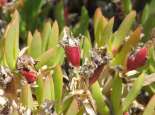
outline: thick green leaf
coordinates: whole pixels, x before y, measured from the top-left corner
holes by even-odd
[[[59,66],[58,64],[54,69],[53,77],[54,85],[55,96],[55,100],[57,103],[56,107],[55,107],[58,114],[62,112],[63,110],[61,103],[63,90],[63,74],[61,68],[60,64]]]
[[[136,98],[140,91],[143,86],[144,78],[144,73],[140,74],[142,75],[139,75],[135,82],[134,82],[132,87],[130,91],[122,104],[122,109],[124,113],[128,108],[130,105],[131,103],[132,105],[133,100]]]
[[[63,28],[65,23],[64,22],[64,5],[62,1],[59,1],[61,2],[57,3],[54,9],[55,9],[54,12],[55,19],[58,21],[58,25],[59,25],[61,31]]]
[[[6,30],[4,34],[4,49],[6,60],[7,63],[10,68],[13,69],[15,68],[15,65],[19,50],[19,16],[18,11],[15,11],[12,17],[12,19],[8,26],[7,26]]]
[[[113,108],[115,115],[121,115],[121,101],[122,87],[122,82],[121,78],[117,75],[118,76],[115,76],[112,86],[112,92],[111,99]]]
[[[103,16],[102,17],[102,12],[100,8],[97,8],[95,12],[94,19],[94,28],[95,42],[96,43],[100,46],[101,46],[100,43],[100,39],[102,39],[102,33],[107,24],[108,23],[106,18]]]
[[[77,114],[79,110],[78,103],[76,99],[73,99],[70,105],[70,106],[65,114],[66,115],[76,115]]]
[[[109,44],[108,43],[111,38],[113,30],[114,18],[111,18],[109,21],[101,34],[102,34],[102,38],[100,40],[100,46],[104,46],[105,44]]]
[[[54,53],[52,58],[51,59],[51,61],[50,59],[48,65],[50,65],[54,66],[58,64],[62,64],[64,59],[64,49],[61,47],[57,47],[55,51],[55,55]]]
[[[122,1],[123,5],[123,9],[126,15],[127,14],[132,10],[132,1],[130,0],[124,0]]]
[[[62,94],[63,84],[63,73],[62,72],[61,67],[62,66],[58,65],[54,68],[53,78],[54,84],[55,98],[57,102],[60,102],[62,98]]]
[[[49,21],[45,23],[44,26],[42,34],[42,50],[43,52],[47,50],[48,48],[48,44],[49,38],[51,38],[50,34],[51,35],[52,28],[51,30],[51,22]]]
[[[98,112],[100,113],[98,114],[105,115],[109,115],[109,110],[104,100],[104,96],[102,94],[100,86],[98,82],[97,81],[91,86],[92,94],[92,95],[96,102]]]
[[[3,52],[4,48],[3,50],[4,46],[3,43],[4,45],[3,39],[0,39],[0,64],[4,63],[3,62],[3,60],[4,50]]]
[[[44,81],[43,88],[43,101],[48,100],[54,100],[55,98],[54,92],[54,88],[53,79],[52,80],[51,76],[47,76]]]
[[[52,60],[54,55],[56,55],[56,51],[53,49],[51,48],[49,49],[40,56],[39,57],[38,59],[39,61],[36,66],[37,70],[38,69],[45,65],[49,65],[49,61]]]
[[[57,44],[58,46],[59,33],[59,29],[57,21],[56,20],[53,24],[51,32],[49,34],[48,47],[49,48],[56,48]]]
[[[90,56],[90,51],[92,47],[90,39],[90,36],[88,34],[87,37],[84,38],[84,40],[82,40],[83,42],[82,46],[83,44],[83,57],[84,57],[87,58],[85,57],[89,58]],[[90,32],[86,33],[89,34],[89,33]]]
[[[26,28],[30,29],[32,31],[34,30],[38,23],[38,16],[42,7],[44,3],[44,0],[34,0],[36,1],[32,0],[24,0],[23,3],[22,9],[20,11],[21,16],[22,20],[20,21],[24,21],[21,23],[25,23],[26,21]]]
[[[21,93],[21,97],[20,98],[23,105],[24,106],[31,109],[33,108],[33,100],[32,95],[31,88],[29,84],[25,84],[22,86]]]
[[[43,83],[44,85],[43,78],[42,76],[38,76],[37,80],[37,84],[38,86],[35,90],[36,95],[38,103],[40,104],[43,103],[43,98],[44,92],[43,94],[44,87]]]
[[[36,59],[37,58],[41,55],[42,51],[42,42],[40,32],[36,31],[35,31],[32,41],[30,49],[30,55],[34,58]]]
[[[121,24],[118,30],[115,34],[115,38],[113,42],[113,46],[112,47],[114,48],[111,48],[117,50],[127,35],[130,31],[130,29],[134,21],[136,16],[136,12],[135,11],[131,11],[125,18]]]
[[[131,35],[129,39],[124,43],[123,47],[119,53],[114,57],[116,58],[113,58],[113,62],[111,63],[116,64],[120,64],[125,66],[126,65],[126,61],[128,54],[131,50],[131,49],[137,45],[140,39],[141,29],[141,27],[138,27]]]
[[[31,50],[31,46],[33,37],[31,33],[31,32],[28,33],[27,42],[28,50],[28,54],[30,54]]]
[[[144,111],[143,115],[154,115],[155,113],[155,95],[153,96],[152,97],[144,110]]]
[[[143,25],[144,25],[148,18],[150,14],[149,6],[150,5],[146,4],[144,9],[142,13],[141,22]]]
[[[79,23],[76,25],[73,31],[74,35],[76,36],[80,34],[84,35],[86,32],[88,28],[89,22],[89,17],[87,9],[83,6],[81,10],[81,15]]]

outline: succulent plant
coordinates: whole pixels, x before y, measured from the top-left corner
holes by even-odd
[[[24,114],[28,115],[33,114],[43,114],[47,115],[51,114],[74,115],[78,114],[107,115],[114,114],[119,115],[123,114],[125,115],[130,113],[135,107],[135,103],[142,106],[141,112],[153,114],[154,112],[154,96],[151,98],[152,102],[150,100],[147,106],[139,103],[137,98],[140,94],[142,89],[149,93],[149,96],[154,94],[154,84],[147,79],[150,78],[149,74],[153,74],[155,70],[154,48],[153,41],[145,43],[143,43],[143,47],[139,49],[136,47],[141,43],[142,33],[142,27],[133,24],[136,16],[136,12],[130,9],[125,9],[125,12],[129,12],[117,30],[113,32],[114,18],[108,19],[102,15],[101,9],[97,8],[94,15],[94,33],[95,41],[91,42],[91,37],[88,30],[89,18],[87,10],[84,6],[80,15],[82,15],[78,24],[71,28],[65,26],[62,30],[63,25],[58,25],[57,21],[53,21],[48,20],[43,23],[43,28],[41,31],[36,29],[32,33],[30,29],[27,36],[27,43],[21,50],[19,47],[19,41],[21,22],[20,24],[21,17],[18,11],[14,10],[11,21],[7,26],[4,34],[0,41],[0,65],[1,63],[0,72],[0,114],[8,114],[17,115]],[[29,24],[33,27],[34,25]],[[33,13],[31,15],[33,18]]]

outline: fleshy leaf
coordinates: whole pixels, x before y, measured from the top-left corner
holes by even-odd
[[[127,96],[122,104],[122,108],[123,112],[125,112],[136,97],[139,93],[142,87],[143,87],[144,77],[144,73],[142,73],[142,74],[138,76],[138,77],[133,84],[133,85]]]
[[[84,35],[86,32],[88,28],[89,22],[89,18],[87,9],[84,7],[82,7],[81,12],[80,22],[76,25],[73,31],[73,32],[75,35],[76,37],[79,33],[80,34]]]
[[[113,30],[114,18],[111,18],[104,29],[102,34],[102,38],[100,40],[100,46],[103,46],[108,43],[108,42],[111,38]]]
[[[17,10],[15,10],[14,15],[13,13],[12,19],[8,26],[7,26],[6,30],[4,34],[4,49],[6,60],[7,63],[10,68],[13,69],[15,68],[15,65],[19,50],[19,15]]]
[[[107,24],[108,23],[106,18],[103,16],[102,17],[102,12],[100,8],[97,8],[95,12],[94,19],[94,28],[95,42],[96,43],[100,46],[100,41],[102,38],[102,33]]]
[[[51,36],[50,37],[52,29],[51,28],[51,22],[49,21],[45,23],[44,26],[42,34],[42,50],[43,52],[47,50],[48,48],[48,43],[49,39]]]
[[[49,48],[56,48],[57,44],[58,46],[59,33],[59,29],[57,21],[56,20],[53,24],[51,32],[49,34],[48,47]]]
[[[42,76],[38,76],[37,80],[37,84],[38,86],[35,90],[36,95],[38,103],[40,104],[43,103],[43,97],[44,93],[43,92],[44,88],[44,84]]]
[[[132,10],[132,1],[130,0],[124,0],[122,1],[123,5],[123,9],[126,15],[128,13]]]
[[[49,49],[40,56],[38,58],[39,62],[37,63],[36,68],[38,69],[44,65],[48,65],[49,64],[49,60],[54,59],[52,58],[54,54],[55,55],[56,55],[56,51],[53,49],[51,48]]]
[[[130,29],[134,21],[136,16],[136,12],[135,11],[131,11],[125,18],[121,24],[118,30],[115,34],[115,40],[114,38],[112,49],[116,49],[117,50],[127,35],[130,31]]]
[[[126,61],[128,54],[131,50],[131,49],[137,45],[140,39],[141,29],[141,27],[138,27],[131,35],[129,39],[125,42],[121,50],[116,56],[113,60],[113,64],[117,64],[126,65]]]
[[[27,42],[28,50],[28,54],[30,54],[31,50],[31,46],[33,37],[30,31],[28,34]]]
[[[114,111],[115,115],[120,115],[121,113],[121,100],[122,86],[122,82],[121,78],[117,75],[118,76],[115,76],[112,86],[112,93],[111,98],[112,104]]]
[[[33,100],[32,95],[31,88],[29,84],[24,84],[22,87],[21,94],[21,98],[20,96],[21,100],[21,101],[23,105],[24,106],[31,109],[33,108]]]
[[[43,90],[43,101],[48,100],[54,100],[55,99],[54,94],[54,88],[53,79],[52,81],[51,76],[47,76],[44,81]]]
[[[92,47],[92,45],[91,45],[90,36],[88,34],[87,37],[84,38],[83,42],[84,42],[82,45],[83,45],[83,57],[87,57],[88,58],[90,57],[90,51]],[[88,33],[89,34],[89,33]]]
[[[54,84],[55,94],[55,98],[57,102],[61,101],[62,97],[62,93],[63,83],[63,75],[60,65],[57,65],[54,69],[53,78]]]
[[[42,42],[40,32],[36,31],[35,32],[33,36],[32,43],[31,41],[30,54],[31,56],[36,59],[36,57],[37,59],[39,55],[40,57],[42,50]]]
[[[98,114],[105,115],[109,115],[109,110],[106,104],[105,105],[104,96],[102,94],[101,89],[98,82],[97,81],[91,86],[92,94],[92,95],[96,102],[98,112],[100,113]]]
[[[54,14],[55,18],[58,22],[58,24],[60,28],[60,30],[62,30],[64,26],[64,6],[63,1],[61,1],[56,4]]]
[[[143,115],[154,115],[155,113],[155,109],[154,111],[155,107],[155,95],[153,95],[149,102],[144,110],[144,111]]]
[[[70,105],[70,106],[67,111],[65,115],[76,115],[77,114],[79,110],[78,103],[76,99],[73,99]]]

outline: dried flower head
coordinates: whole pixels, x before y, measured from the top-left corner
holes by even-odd
[[[83,64],[80,68],[80,72],[79,72],[81,76],[84,76],[88,78],[93,74],[95,69],[96,69],[96,64],[91,61],[90,61],[87,59],[86,58]]]
[[[0,113],[1,115],[5,115],[9,114],[10,110],[10,104],[9,100],[5,97],[4,96],[0,96]]]
[[[30,56],[26,55],[21,55],[23,56],[18,57],[16,66],[18,70],[24,69],[25,70],[34,70],[34,65],[38,62],[36,61]]]
[[[11,82],[12,80],[13,75],[10,70],[9,68],[2,66],[0,68],[0,84],[4,89],[7,85],[7,84]]]
[[[106,47],[102,47],[100,48],[96,48],[92,49],[91,56],[93,61],[97,66],[103,64],[107,64],[110,58],[107,54],[107,48]]]
[[[80,40],[81,36],[77,37],[75,37],[72,35],[73,34],[69,32],[68,28],[65,28],[64,31],[64,35],[61,41],[60,42],[61,45],[63,46],[68,60],[71,65],[71,66],[78,67],[80,66],[80,57],[81,53],[80,52],[80,48],[79,43],[80,45]]]

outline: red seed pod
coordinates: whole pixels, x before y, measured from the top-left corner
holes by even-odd
[[[4,6],[8,1],[9,0],[0,0],[0,7]]]
[[[140,49],[133,55],[128,57],[127,64],[127,69],[128,71],[136,69],[144,65],[146,61],[148,53],[148,51],[146,47]]]
[[[137,67],[135,63],[135,57],[133,56],[129,56],[127,62],[127,69],[128,71],[136,69]]]
[[[146,47],[144,47],[140,49],[139,50],[136,54],[135,57],[135,62],[137,65],[139,67],[144,65],[146,61],[148,53],[148,51]]]
[[[80,66],[80,50],[79,46],[65,46],[65,50],[66,54],[68,60],[73,66],[78,67]]]
[[[28,71],[22,70],[21,69],[21,74],[25,77],[28,83],[34,83],[32,82],[36,81],[36,73]]]

